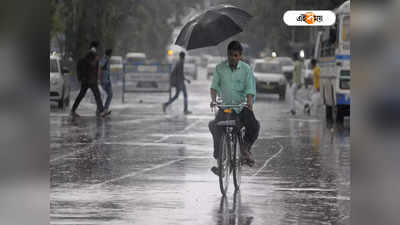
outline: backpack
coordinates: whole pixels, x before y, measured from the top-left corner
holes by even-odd
[[[108,58],[105,63],[101,68],[103,71],[107,71],[107,67],[109,62]]]
[[[87,62],[85,58],[81,58],[78,60],[77,67],[77,76],[78,80],[82,83],[86,81],[87,81],[88,75],[88,66]]]
[[[170,86],[172,87],[176,87],[177,85],[177,75],[176,66],[175,66],[172,71],[170,75]]]

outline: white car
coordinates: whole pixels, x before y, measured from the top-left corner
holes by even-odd
[[[286,90],[287,82],[282,70],[280,63],[276,61],[271,61],[263,59],[256,59],[253,64],[253,68],[254,75],[256,82],[256,86],[257,92],[264,93],[274,93],[279,94],[280,99],[284,101],[286,94]]]
[[[292,80],[293,76],[294,69],[295,65],[294,61],[292,59],[288,57],[277,57],[275,60],[279,61],[282,67],[282,70],[287,80]]]
[[[112,56],[110,59],[110,67],[111,73],[121,73],[123,69],[123,60],[121,56]]]
[[[59,104],[58,105],[59,108],[63,108],[65,105],[69,105],[70,95],[70,76],[69,71],[65,68],[62,67],[60,57],[55,55],[51,55],[53,56],[50,56],[50,101],[55,101]]]

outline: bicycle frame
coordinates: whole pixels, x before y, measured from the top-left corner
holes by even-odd
[[[217,105],[219,109],[224,109],[224,115],[228,116],[221,121],[218,121],[217,126],[224,126],[224,132],[222,138],[219,154],[219,158],[218,162],[219,168],[219,180],[221,193],[225,196],[228,189],[229,183],[229,178],[233,170],[233,179],[235,187],[235,190],[238,190],[240,186],[241,176],[241,157],[240,146],[243,144],[244,128],[241,124],[236,122],[237,118],[233,116],[232,110],[226,110],[227,108],[240,107],[244,107],[244,104],[236,105]]]

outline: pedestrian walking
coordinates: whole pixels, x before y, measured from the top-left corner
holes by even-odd
[[[105,54],[100,61],[99,66],[100,66],[100,70],[101,76],[100,74],[101,79],[100,80],[102,89],[106,92],[107,96],[104,106],[104,110],[106,114],[110,114],[111,110],[109,109],[113,95],[112,86],[110,76],[110,59],[112,55],[112,49],[107,49],[105,53]]]
[[[298,91],[301,87],[301,83],[302,63],[299,59],[299,56],[297,52],[296,52],[293,54],[293,58],[295,62],[295,65],[293,75],[291,90],[291,103],[290,101],[291,106],[290,111],[292,115],[295,115],[296,113],[296,107],[295,102],[297,98],[297,93]]]
[[[186,80],[190,85],[190,80],[186,79],[185,80],[184,71],[184,66],[185,54],[184,52],[180,52],[179,57],[179,59],[170,75],[171,86],[175,86],[176,88],[176,92],[174,96],[167,102],[162,104],[162,111],[165,113],[168,106],[174,102],[178,97],[181,91],[182,93],[183,91],[184,101],[184,114],[187,115],[192,113],[192,112],[188,110],[188,97],[185,82]]]
[[[315,92],[319,92],[320,90],[320,69],[318,65],[317,66],[317,61],[316,59],[312,59],[311,61],[311,65],[313,70],[313,87]]]
[[[97,107],[97,116],[104,117],[105,114],[102,102],[98,85],[99,78],[99,58],[96,50],[98,46],[98,42],[92,42],[89,48],[89,52],[85,56],[85,57],[79,60],[77,66],[77,71],[78,79],[81,84],[80,91],[72,107],[70,114],[73,117],[79,117],[79,114],[75,113],[81,101],[85,96],[88,89],[91,89],[95,98],[96,103]]]

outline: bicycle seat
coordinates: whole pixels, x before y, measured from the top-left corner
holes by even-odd
[[[217,126],[236,126],[236,121],[234,120],[227,120],[225,121],[221,121],[217,122]]]

